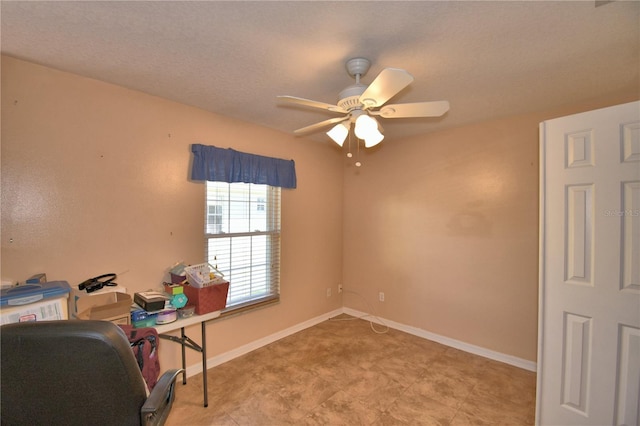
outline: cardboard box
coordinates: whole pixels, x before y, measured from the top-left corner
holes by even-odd
[[[91,306],[87,309],[78,313],[77,316],[78,319],[105,320],[113,322],[117,324],[130,324],[131,317],[130,312],[130,308],[133,300],[129,294],[117,292],[102,293],[99,298],[91,297],[91,302],[103,302],[103,303]]]
[[[199,315],[221,310],[225,308],[229,285],[228,280],[221,283],[202,288],[197,288],[190,285],[184,285],[184,294],[187,296],[188,300],[187,304],[195,306],[195,312]]]
[[[117,292],[124,293],[128,292],[126,288],[120,285],[114,287],[108,286],[88,294],[85,290],[79,290],[77,285],[71,289],[71,293],[68,301],[69,303],[69,317],[76,320],[79,313],[85,311],[93,306],[97,306],[111,303],[116,300],[116,296],[108,295]]]

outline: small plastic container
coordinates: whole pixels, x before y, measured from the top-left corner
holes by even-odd
[[[157,313],[156,318],[156,324],[160,325],[165,324],[167,324],[173,322],[177,320],[177,314],[176,309],[166,309]]]
[[[191,305],[188,305],[183,308],[179,309],[178,310],[178,315],[180,319],[187,318],[188,318],[194,315],[195,311],[195,306]]]

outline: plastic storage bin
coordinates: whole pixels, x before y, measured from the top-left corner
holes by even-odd
[[[53,281],[41,284],[28,284],[1,290],[0,299],[0,324],[30,321],[57,320],[64,320],[68,319],[68,299],[71,288],[66,281]]]
[[[208,263],[201,264],[185,267],[185,271],[190,285],[197,288],[203,288],[218,284],[222,284],[226,282],[223,277],[225,276],[214,267]]]

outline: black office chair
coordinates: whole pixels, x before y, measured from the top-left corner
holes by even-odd
[[[171,370],[164,373],[148,396],[144,380],[124,332],[113,323],[106,321],[63,320],[20,323],[3,325],[0,329],[1,350],[0,379],[0,417],[2,426],[17,425],[163,425],[173,404],[175,379],[183,370]]]

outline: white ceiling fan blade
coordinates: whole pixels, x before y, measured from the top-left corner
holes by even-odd
[[[300,135],[317,131],[321,129],[330,125],[335,124],[346,120],[350,117],[346,116],[342,117],[333,118],[302,128],[295,130],[293,134]]]
[[[435,101],[431,102],[423,102],[399,104],[393,104],[385,106],[378,111],[371,111],[371,115],[378,115],[384,118],[399,118],[422,117],[439,117],[448,111],[450,106],[448,101]]]
[[[305,106],[315,108],[326,110],[333,112],[345,114],[349,112],[339,106],[312,100],[297,97],[289,96],[276,96],[280,100]]]
[[[364,93],[360,97],[360,102],[368,108],[378,107],[382,105],[411,83],[414,79],[413,76],[403,69],[389,68],[385,68],[366,89]]]

